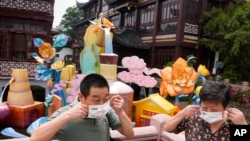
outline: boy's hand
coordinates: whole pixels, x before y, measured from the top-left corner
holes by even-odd
[[[124,101],[123,98],[119,95],[115,95],[111,98],[110,103],[110,105],[114,110],[117,115],[119,115],[121,112],[122,114]]]
[[[81,102],[77,102],[79,103],[64,113],[64,115],[65,113],[67,117],[68,116],[70,120],[73,120],[82,119],[86,117],[88,113],[88,106],[84,104],[81,103]]]

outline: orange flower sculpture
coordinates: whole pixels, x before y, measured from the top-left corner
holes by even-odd
[[[55,48],[52,48],[51,44],[49,43],[44,42],[38,49],[39,53],[42,57],[44,59],[48,61],[50,60],[55,56],[56,52]]]
[[[195,82],[198,78],[198,74],[193,68],[193,67],[188,66],[188,65],[187,61],[180,57],[174,63],[172,67],[166,66],[161,72],[161,76],[162,80],[160,84],[160,93],[162,97],[166,98],[168,94],[171,96],[177,96],[180,94],[192,94],[194,90],[194,86]]]

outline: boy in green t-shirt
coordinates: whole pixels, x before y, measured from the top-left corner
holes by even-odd
[[[117,130],[125,136],[130,137],[134,135],[132,126],[131,121],[123,109],[124,99],[119,95],[114,95],[110,100],[109,87],[107,80],[102,76],[98,74],[88,74],[82,81],[80,85],[80,92],[76,101],[60,109],[53,114],[47,122],[43,124],[34,131],[31,136],[30,141],[48,141],[52,139],[58,139],[61,141],[109,141],[110,137],[109,128]]]

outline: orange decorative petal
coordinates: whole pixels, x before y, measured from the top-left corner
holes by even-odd
[[[188,63],[184,59],[180,57],[174,63],[172,67],[165,67],[161,72],[162,83],[163,82],[165,82],[164,87],[165,88],[167,89],[167,93],[172,96],[177,96],[181,93],[185,94],[189,94],[193,93],[194,89],[194,84],[195,82],[198,78],[198,74],[193,68],[188,66]]]
[[[181,81],[178,79],[176,79],[175,83],[179,85],[180,83],[181,85]]]
[[[169,94],[169,95],[173,96],[177,96],[179,94],[174,90],[173,85],[169,84],[167,86],[167,91]]]
[[[98,32],[100,24],[98,23],[94,25],[93,28],[93,32],[96,33]]]
[[[187,80],[189,81],[187,82],[185,87],[189,88],[190,87],[194,86],[194,82],[190,79],[191,80]]]
[[[97,31],[99,27],[98,28],[97,24],[95,25],[90,25],[86,30],[84,37],[84,44],[86,45],[95,44],[96,42],[96,37],[95,39],[96,35],[95,31],[97,27]]]
[[[180,80],[182,84],[187,82],[187,79],[183,79],[181,80]]]
[[[161,72],[161,79],[164,81],[172,81],[172,68],[170,67],[165,67]]]
[[[173,69],[178,69],[176,70],[183,69],[189,65],[187,64],[186,60],[182,59],[184,58],[179,57],[175,62],[173,65]]]
[[[55,48],[51,48],[50,51],[50,55],[51,59],[50,57],[51,60],[56,54],[56,49]]]
[[[167,83],[163,81],[160,83],[160,95],[165,98],[166,98],[168,94],[167,91],[166,87]]]
[[[187,76],[191,76],[193,72],[193,68],[191,67],[186,67],[185,70],[187,74]]]
[[[192,94],[194,90],[194,86],[190,87],[183,87],[182,92],[184,94]]]
[[[114,24],[107,19],[108,18],[102,17],[102,23],[110,28],[114,29],[115,28]]]
[[[39,54],[41,55],[43,59],[47,60],[51,60],[55,55],[56,54],[56,50],[53,48],[52,47],[50,43],[44,42],[38,49]]]
[[[192,75],[190,79],[194,82],[198,79],[198,74],[194,69]]]
[[[177,85],[174,85],[173,87],[176,92],[179,93],[183,90],[182,89],[180,86]]]
[[[171,84],[172,83],[173,83],[172,75],[169,73],[166,75],[166,81],[165,79],[166,82]]]

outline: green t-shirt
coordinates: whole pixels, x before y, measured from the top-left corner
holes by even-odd
[[[109,133],[110,128],[114,130],[119,128],[120,126],[120,122],[118,117],[113,110],[112,108],[106,115],[100,118],[94,119],[90,118],[86,118],[79,120],[75,120],[71,121],[66,124],[58,131],[54,137],[54,139],[58,139],[61,141],[109,141],[110,139],[110,131]],[[67,105],[63,107],[57,111],[50,117],[48,121],[52,120],[58,116],[62,113],[68,110],[78,103],[76,101],[71,104]]]

